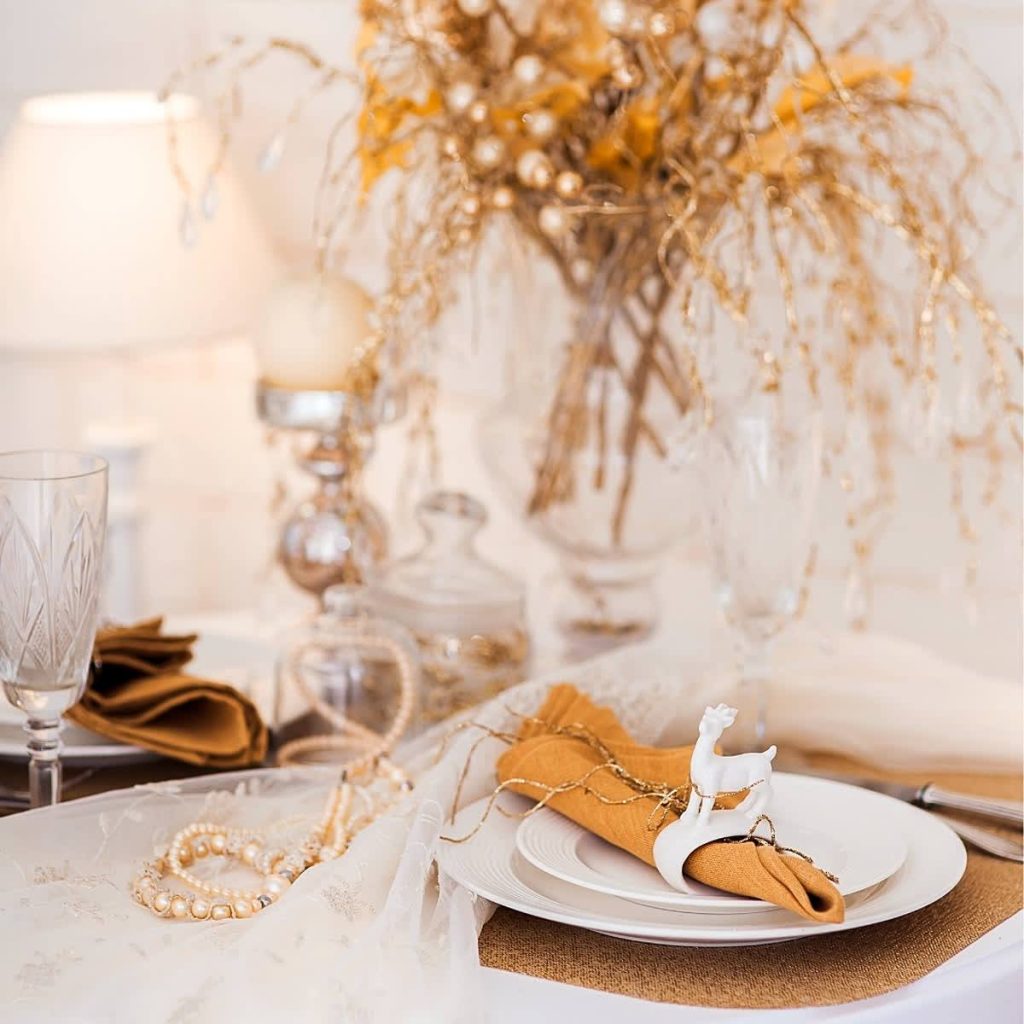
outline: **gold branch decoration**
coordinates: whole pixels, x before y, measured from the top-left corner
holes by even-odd
[[[360,92],[354,151],[328,154],[320,192],[349,192],[370,203],[382,192],[393,214],[388,286],[379,306],[388,344],[412,373],[423,372],[418,340],[449,305],[490,224],[506,224],[554,267],[579,316],[565,350],[527,511],[540,517],[584,488],[613,487],[603,461],[613,457],[627,467],[617,486],[610,527],[613,543],[623,538],[639,449],[667,458],[672,444],[648,412],[653,396],[667,397],[678,415],[707,423],[714,417],[713,366],[665,327],[673,315],[691,339],[701,330],[694,310],[710,302],[738,324],[757,328],[766,299],[762,271],[769,269],[784,316],[767,340],[750,346],[750,380],[785,397],[796,386],[841,412],[848,427],[827,455],[850,499],[848,521],[857,559],[863,563],[878,531],[879,509],[894,501],[891,420],[900,410],[920,407],[919,423],[935,425],[940,398],[975,366],[978,421],[949,427],[946,438],[958,521],[965,539],[973,539],[959,467],[964,448],[976,448],[991,466],[984,502],[996,492],[1003,440],[1019,441],[1019,349],[984,294],[969,260],[983,233],[971,199],[972,183],[985,183],[983,160],[970,135],[984,120],[975,104],[967,129],[953,91],[930,87],[917,70],[938,60],[944,75],[952,58],[940,19],[928,0],[912,0],[867,10],[851,34],[827,43],[817,4],[804,0],[361,0],[356,62]],[[630,412],[613,432],[605,407],[591,410],[590,384],[597,372],[611,372],[627,394]],[[350,79],[299,45],[277,40],[255,51],[260,62],[277,48],[308,64],[317,81]],[[320,265],[354,204],[343,195],[316,233]],[[924,33],[927,48],[894,62],[877,57]],[[596,439],[600,462],[584,470],[581,452]],[[906,278],[893,280],[891,253],[905,253]],[[873,469],[852,449],[851,432],[865,440]]]

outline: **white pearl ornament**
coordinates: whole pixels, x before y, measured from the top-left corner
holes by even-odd
[[[541,231],[548,236],[554,238],[563,237],[569,228],[569,217],[563,208],[555,205],[545,205],[539,212],[538,221]]]
[[[556,133],[558,125],[558,118],[549,110],[537,110],[526,113],[523,119],[529,133],[534,138],[540,141],[546,140]]]
[[[481,17],[489,13],[492,7],[492,0],[457,0],[457,5],[464,14],[471,17]]]
[[[458,114],[465,113],[476,99],[477,89],[470,81],[459,81],[451,85],[445,95],[447,105],[450,110]]]
[[[535,84],[541,77],[544,71],[544,63],[537,55],[527,54],[517,58],[512,65],[513,74],[520,83],[527,86]]]
[[[505,144],[501,139],[495,136],[488,136],[477,141],[472,148],[472,160],[483,169],[494,169],[501,163],[505,155]]]
[[[519,179],[525,186],[536,188],[545,188],[552,182],[554,172],[550,159],[539,150],[531,149],[523,152],[519,157],[516,164],[516,172]]]

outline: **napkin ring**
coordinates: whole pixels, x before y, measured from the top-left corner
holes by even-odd
[[[778,749],[773,744],[766,751],[724,756],[714,750],[725,729],[734,723],[738,711],[723,704],[713,707],[707,707],[701,720],[690,764],[690,793],[686,808],[680,818],[660,831],[653,848],[655,866],[668,884],[681,892],[693,892],[683,873],[686,860],[698,847],[727,838],[745,838],[765,815],[772,798],[771,783],[772,763]],[[737,796],[744,793],[748,795],[736,809],[713,811],[716,798],[724,796]]]

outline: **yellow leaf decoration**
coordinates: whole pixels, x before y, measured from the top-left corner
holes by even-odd
[[[846,89],[854,89],[868,81],[888,77],[899,86],[904,95],[912,82],[913,70],[909,65],[894,66],[875,59],[850,54],[838,56],[830,62],[830,68],[839,78]],[[781,94],[774,108],[775,115],[783,122],[792,121],[834,95],[832,82],[822,67],[816,66],[800,78],[797,84],[786,88]]]
[[[361,167],[361,197],[365,200],[378,179],[390,169],[403,166],[412,145],[408,139],[395,140],[394,136],[408,118],[426,119],[437,115],[442,109],[441,95],[432,90],[422,102],[406,96],[391,97],[378,77],[371,74],[367,75],[366,96],[358,121],[358,134],[360,141],[357,151]]]
[[[615,183],[628,190],[635,188],[641,179],[642,171],[658,155],[661,132],[658,100],[654,97],[644,97],[631,103],[615,130],[592,143],[586,160],[592,168],[606,172]]]
[[[774,108],[774,114],[778,124],[738,152],[728,162],[729,169],[741,174],[756,171],[768,177],[789,177],[796,173],[797,148],[794,144],[802,132],[802,117],[821,104],[835,97],[833,83],[824,69],[817,66],[782,92]],[[913,76],[913,70],[909,65],[895,66],[875,59],[842,54],[830,63],[830,68],[838,77],[845,89],[852,90],[870,81],[887,78],[899,86],[901,96],[908,92]]]

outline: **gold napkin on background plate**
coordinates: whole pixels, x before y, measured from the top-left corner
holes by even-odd
[[[86,690],[80,702],[67,713],[68,718],[98,734],[189,763],[220,768],[233,768],[259,764],[267,754],[268,731],[251,701],[232,686],[192,676],[180,671],[191,659],[195,635],[162,635],[162,619],[155,618],[129,626],[100,629],[94,647],[94,667]]]
[[[568,683],[552,687],[534,720],[525,720],[518,733],[518,741],[499,758],[497,768],[500,781],[527,780],[508,787],[537,801],[547,792],[530,781],[552,787],[581,777],[605,758],[583,740],[549,731],[557,727],[581,726],[603,742],[623,767],[636,777],[676,787],[688,781],[692,747],[654,748],[637,744],[609,708],[598,706]],[[746,842],[715,842],[699,848],[687,859],[684,870],[690,878],[725,891],[762,899],[818,922],[840,922],[844,917],[844,899],[820,869],[796,855],[784,855],[771,846]],[[658,801],[653,797],[614,807],[580,788],[553,796],[548,805],[591,832],[653,866],[653,848],[658,832],[648,826]],[[635,791],[608,771],[599,771],[588,778],[589,787],[611,801],[635,796]],[[743,797],[721,798],[721,806],[735,806]],[[676,820],[679,815],[668,813],[660,827]]]

